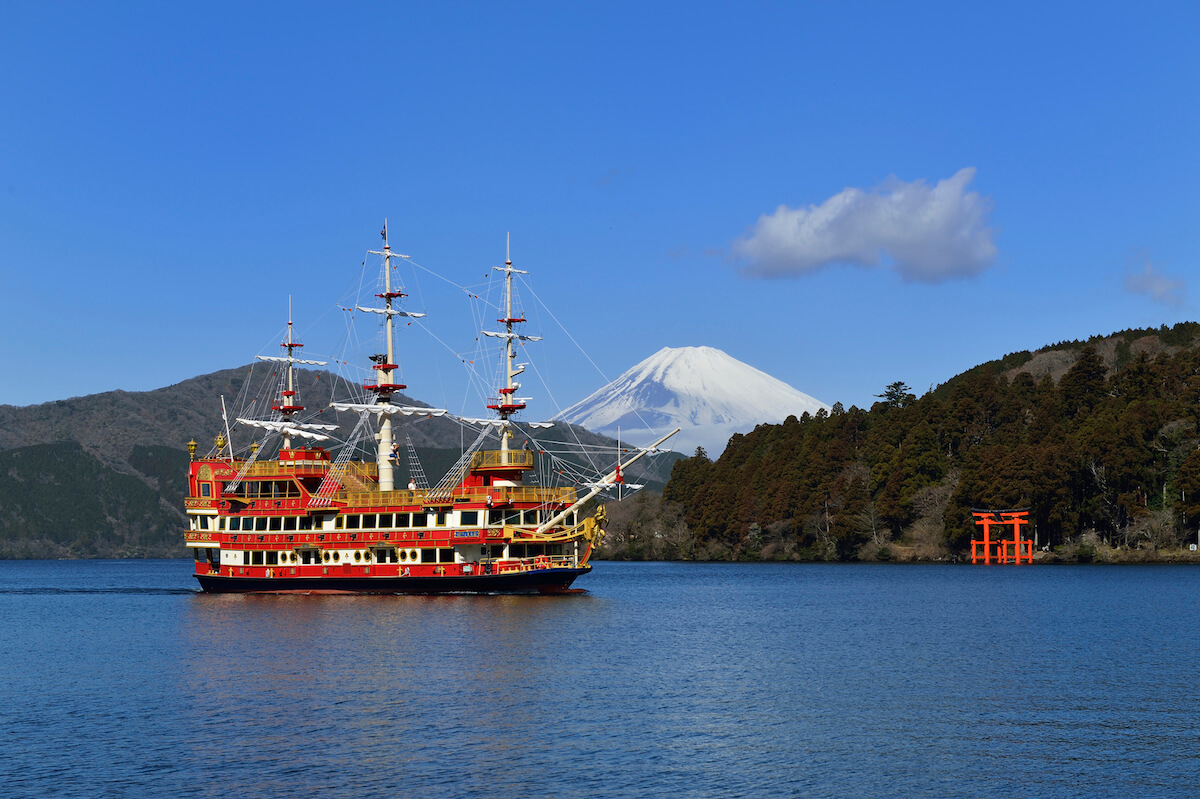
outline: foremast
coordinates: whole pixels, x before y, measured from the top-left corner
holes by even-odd
[[[506,260],[503,267],[496,266],[492,269],[504,272],[504,316],[496,321],[504,325],[504,332],[480,331],[486,336],[504,339],[503,373],[504,385],[498,389],[499,396],[494,404],[487,405],[488,409],[496,411],[499,418],[501,452],[509,451],[509,442],[513,435],[510,422],[512,416],[526,407],[524,399],[514,396],[521,384],[514,379],[524,372],[525,364],[516,364],[516,341],[540,341],[542,337],[525,335],[514,332],[514,326],[528,321],[523,317],[514,315],[512,286],[513,274],[527,274],[529,272],[512,267],[510,241],[506,236]]]

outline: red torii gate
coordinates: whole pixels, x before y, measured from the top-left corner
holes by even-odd
[[[972,551],[971,562],[989,564],[994,562],[1000,564],[1033,563],[1033,542],[1030,538],[1021,536],[1021,524],[1028,526],[1029,508],[1004,510],[972,510],[976,525],[983,527],[983,540],[972,540]],[[1000,539],[993,541],[990,536],[992,527],[1006,527],[1011,525],[1013,529],[1013,537],[1009,539]]]

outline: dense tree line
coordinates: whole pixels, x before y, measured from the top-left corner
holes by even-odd
[[[915,557],[962,557],[975,531],[971,508],[1028,508],[1040,544],[1050,547],[1077,542],[1083,534],[1118,547],[1170,547],[1195,538],[1200,516],[1200,381],[1200,324],[1186,323],[1154,332],[1158,354],[1147,354],[1146,331],[1128,331],[1107,342],[1108,364],[1100,354],[1100,341],[1056,345],[1076,358],[1057,383],[1049,374],[1036,379],[1019,368],[1033,357],[1025,352],[973,369],[917,399],[900,381],[887,386],[870,410],[841,407],[733,436],[721,457],[714,462],[702,451],[676,464],[664,492],[655,527],[672,511],[685,522],[691,539],[685,548],[698,558],[885,559],[902,550]],[[637,535],[642,523],[629,513],[615,536]]]

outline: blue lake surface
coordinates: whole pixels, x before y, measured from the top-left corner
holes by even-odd
[[[1185,567],[1021,567],[606,563],[577,583],[587,594],[555,597],[251,596],[198,594],[187,561],[0,562],[0,796],[405,797],[911,797],[1148,797],[1200,795],[1200,699],[1197,694],[1200,569]]]

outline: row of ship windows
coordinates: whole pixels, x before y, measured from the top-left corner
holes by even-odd
[[[250,480],[240,484],[226,495],[252,499],[279,498],[297,498],[301,496],[300,488],[292,481],[258,481]],[[213,483],[201,482],[199,486],[201,497],[206,498],[223,495],[221,491]]]
[[[454,526],[471,527],[479,526],[479,511],[469,511],[425,513],[350,514],[335,517],[334,530],[378,529],[384,530]],[[328,528],[322,524],[315,526],[312,516],[256,517],[212,517],[201,515],[194,517],[193,529],[250,532],[305,531]],[[493,510],[487,513],[487,526],[514,525],[537,525],[553,518],[554,511],[526,510]],[[575,523],[576,515],[572,511],[562,523],[572,527]]]
[[[398,549],[387,547],[353,551],[353,562],[446,564],[458,562],[456,548],[442,548]],[[241,552],[241,565],[275,566],[299,563],[303,565],[326,563],[343,563],[341,551],[319,551],[311,548],[297,551],[248,550]],[[507,558],[520,558],[563,555],[563,544],[513,544],[508,546]],[[502,558],[506,557],[504,545],[480,545],[480,557]],[[197,548],[194,552],[196,561],[214,560],[217,550]],[[350,563],[351,555],[347,552],[343,561]]]

